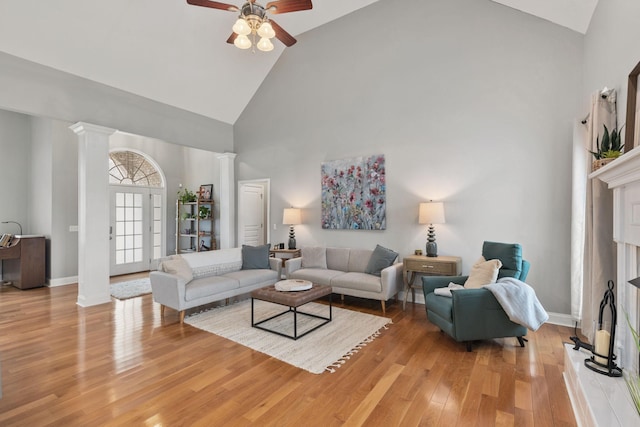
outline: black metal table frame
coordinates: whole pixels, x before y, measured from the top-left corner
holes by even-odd
[[[254,297],[251,298],[251,323],[253,327],[269,332],[288,338],[295,340],[304,336],[326,324],[332,321],[332,294],[329,294],[329,318],[317,315],[300,311],[297,310],[297,307],[292,307],[288,305],[266,300],[259,299],[259,300],[288,307],[288,310],[277,314],[256,323],[254,319]],[[294,335],[292,336],[261,326],[264,323],[281,316],[288,314],[293,311],[294,317]],[[326,320],[300,335],[297,332],[297,315],[299,314],[320,319]],[[314,301],[310,301],[299,306],[300,307],[308,303]]]

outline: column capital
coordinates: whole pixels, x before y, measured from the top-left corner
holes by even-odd
[[[234,158],[238,155],[236,153],[228,152],[224,152],[226,153],[221,153],[217,154],[217,158],[220,159],[228,158],[229,159],[236,159]]]
[[[118,130],[114,129],[105,127],[84,122],[78,122],[68,127],[72,130],[79,135],[89,132],[105,134],[106,135],[110,135],[116,132]]]

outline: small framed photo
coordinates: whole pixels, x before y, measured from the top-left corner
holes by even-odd
[[[199,199],[202,200],[208,200],[206,201],[212,200],[213,196],[213,184],[204,184],[206,185],[201,185],[198,194],[199,192]]]

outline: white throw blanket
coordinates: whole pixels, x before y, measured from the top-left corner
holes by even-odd
[[[498,279],[497,283],[486,285],[485,288],[492,292],[504,310],[511,321],[526,327],[534,332],[544,323],[548,320],[549,316],[539,301],[532,287],[521,281],[510,277]]]
[[[434,294],[447,297],[452,298],[451,290],[455,290],[460,289],[464,289],[464,286],[451,282],[450,282],[447,288],[438,288],[434,289]]]

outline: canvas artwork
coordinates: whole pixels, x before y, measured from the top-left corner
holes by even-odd
[[[385,160],[384,155],[374,155],[366,157],[361,157],[324,162],[321,167],[321,182],[322,188],[321,203],[322,207],[321,218],[323,229],[381,230],[386,229],[386,191]]]

